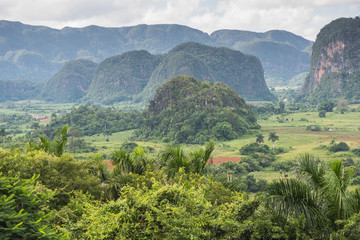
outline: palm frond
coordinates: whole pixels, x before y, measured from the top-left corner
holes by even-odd
[[[325,185],[325,176],[326,172],[324,167],[320,164],[319,160],[317,160],[311,155],[307,153],[304,154],[299,156],[298,159],[298,166],[294,168],[295,173],[300,176],[304,177],[307,180],[309,180],[314,188],[319,189],[323,188]]]
[[[111,157],[112,164],[115,166],[114,171],[115,173],[122,174],[127,174],[133,171],[133,169],[131,157],[129,153],[122,149],[120,150],[118,150],[114,151]]]
[[[323,221],[325,216],[325,205],[320,197],[316,192],[312,191],[308,184],[305,183],[296,179],[288,179],[286,180],[277,182],[270,184],[266,198],[267,207],[268,205],[276,212],[285,216],[295,216],[304,215],[306,221],[309,226],[314,226],[318,223]]]
[[[356,204],[353,194],[347,189],[350,184],[351,179],[355,173],[351,170],[345,170],[342,165],[342,160],[334,160],[331,164],[331,169],[328,175],[327,180],[326,189],[326,193],[331,204],[332,208],[331,207],[333,220],[339,219],[343,219],[348,217],[354,213],[354,208]]]

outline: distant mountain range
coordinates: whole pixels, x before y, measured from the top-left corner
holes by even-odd
[[[67,27],[60,30],[41,26],[26,25],[19,22],[0,21],[0,80],[23,79],[40,82],[50,79],[67,61],[80,58],[91,60],[95,62],[99,62],[109,57],[135,50],[145,50],[152,54],[163,54],[181,43],[190,42],[195,42],[211,46],[218,46],[228,47],[249,54],[257,56],[263,65],[266,81],[272,85],[286,85],[293,76],[308,71],[310,64],[310,53],[312,42],[289,32],[276,30],[263,33],[257,33],[248,31],[230,30],[219,30],[209,35],[199,30],[180,25],[140,25],[131,27],[109,28],[94,26],[79,28],[71,28]]]
[[[153,98],[157,89],[169,79],[179,75],[190,75],[201,81],[208,82],[224,82],[247,100],[263,100],[272,101],[276,99],[270,92],[265,82],[263,71],[260,61],[256,57],[223,47],[213,47],[191,42],[178,45],[166,54],[153,55],[144,50],[127,52],[123,54],[107,58],[98,64],[89,60],[80,59],[66,62],[61,70],[50,79],[45,81],[37,98],[40,99],[61,102],[73,102],[80,101],[92,104],[94,103],[109,104],[122,101],[133,101],[146,103]]]

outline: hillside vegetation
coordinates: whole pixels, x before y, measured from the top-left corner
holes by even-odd
[[[65,102],[75,102],[84,96],[87,92],[94,75],[94,72],[98,64],[89,60],[81,59],[77,60],[73,60],[66,63],[64,65],[59,72],[57,72],[54,76],[44,83],[44,85],[38,98],[48,101]]]
[[[227,48],[219,48],[211,47],[195,43],[185,43],[177,46],[168,53],[153,73],[145,89],[141,94],[142,98],[148,100],[153,97],[156,89],[170,78],[180,75],[192,75],[198,80],[212,82],[223,82],[233,89],[247,100],[259,100],[272,101],[276,98],[270,93],[264,80],[261,63],[256,57],[243,54],[241,52],[232,50]]]
[[[150,78],[152,73],[160,62],[161,56],[152,55],[146,51],[131,51],[114,57],[108,58],[101,62],[97,68],[85,99],[92,102],[99,102],[107,104],[127,100],[131,100],[133,96],[139,93],[143,90]]]
[[[95,72],[93,81],[91,83],[87,94],[83,100],[90,103],[96,103],[109,104],[126,100],[133,100],[147,105],[148,101],[154,97],[156,89],[169,79],[178,75],[191,75],[201,81],[216,82],[223,82],[240,94],[244,98],[248,100],[259,100],[272,101],[276,99],[269,91],[264,80],[262,67],[260,62],[256,57],[243,54],[241,52],[223,48],[210,47],[196,43],[185,43],[176,47],[166,54],[162,55],[153,55],[145,51],[133,51],[109,58],[100,63]]]
[[[151,100],[147,112],[147,117],[137,134],[140,138],[153,139],[158,139],[166,142],[173,141],[179,143],[203,143],[209,139],[228,140],[237,138],[245,134],[251,129],[258,129],[260,125],[257,125],[255,115],[249,111],[245,101],[233,90],[228,87],[223,83],[215,82],[217,83],[201,82],[190,76],[178,76],[171,79],[158,89],[153,100]]]
[[[310,66],[310,51],[307,49],[311,49],[312,42],[289,32],[278,30],[273,30],[263,33],[259,33],[247,31],[235,30],[218,30],[211,34],[211,36],[218,45],[225,46],[238,50],[244,53],[253,55],[258,57],[262,63],[264,69],[266,82],[271,86],[285,86],[289,84],[292,77],[303,72],[307,72]]]
[[[9,101],[16,101],[36,98],[41,88],[41,84],[37,84],[33,82],[26,80],[12,80],[10,81],[0,81],[0,102]]]

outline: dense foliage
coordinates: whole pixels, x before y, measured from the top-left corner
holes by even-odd
[[[28,179],[23,179],[18,176],[10,177],[3,176],[0,171],[0,237],[2,240],[23,239],[35,240],[36,239],[59,239],[60,237],[50,226],[51,218],[48,205],[54,193],[54,192],[41,187],[36,180],[35,176]]]
[[[24,80],[15,80],[1,81],[0,79],[0,102],[9,101],[16,101],[30,99],[34,99],[39,93],[41,88],[41,84],[36,84],[30,81]]]
[[[273,101],[276,99],[269,91],[264,80],[263,71],[260,61],[255,57],[243,54],[243,53],[226,48],[216,48],[190,42],[179,45],[175,47],[165,55],[163,59],[153,73],[145,89],[140,95],[141,99],[150,100],[155,94],[156,89],[169,79],[179,75],[191,75],[200,81],[215,82],[222,82],[232,88],[244,98],[247,100],[262,100]]]
[[[139,127],[143,120],[143,114],[137,111],[115,111],[110,108],[105,109],[94,106],[81,105],[77,108],[75,108],[70,112],[62,116],[56,118],[52,120],[49,126],[53,131],[56,129],[60,129],[62,126],[67,124],[71,128],[75,128],[83,135],[90,136],[88,135],[101,134],[109,135],[112,133],[132,129]]]
[[[38,145],[38,151],[30,144],[27,149],[0,150],[0,206],[0,230],[4,239],[20,239],[25,236],[30,239],[250,239],[327,239],[331,236],[335,239],[347,238],[356,239],[358,235],[360,200],[359,190],[349,191],[348,187],[353,176],[353,171],[337,160],[328,167],[307,155],[301,157],[295,167],[296,178],[290,178],[286,175],[280,175],[280,180],[268,185],[265,180],[258,180],[248,173],[270,165],[272,161],[265,160],[268,156],[257,151],[272,152],[269,148],[261,148],[259,143],[251,144],[243,150],[254,153],[236,163],[226,162],[218,166],[208,165],[215,145],[210,141],[205,148],[186,153],[180,146],[171,146],[162,150],[155,161],[140,146],[136,146],[131,153],[121,150],[115,150],[111,157],[114,170],[109,170],[104,163],[101,155],[95,154],[86,163],[74,162],[72,156],[66,153],[56,157],[56,152],[45,153],[46,146]],[[258,192],[258,196],[250,196],[245,192]],[[65,130],[66,126],[57,133],[60,137]],[[347,161],[346,166],[352,165]],[[58,143],[55,138],[53,144]]]
[[[233,90],[229,88],[223,83],[203,83],[190,76],[179,76],[170,80],[157,90],[157,94],[150,103],[147,113],[146,119],[137,134],[139,137],[149,139],[159,139],[166,142],[173,141],[179,143],[203,143],[212,138],[222,140],[234,139],[245,134],[251,129],[258,129],[259,126],[253,113],[249,111],[245,101]]]
[[[93,78],[94,72],[97,66],[96,63],[89,60],[81,59],[73,60],[65,63],[63,67],[57,73],[44,83],[38,98],[43,99],[47,101],[66,102],[76,102],[87,93],[88,89]]]
[[[153,55],[143,50],[141,51],[132,51],[124,53],[124,54],[108,58],[101,62],[97,68],[85,99],[85,101],[95,102],[99,102],[107,104],[113,104],[111,103],[127,100],[131,100],[134,95],[138,94],[143,90],[150,78],[153,72],[163,57],[160,55]]]

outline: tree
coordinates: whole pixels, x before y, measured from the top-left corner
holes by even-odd
[[[15,177],[4,177],[0,172],[0,231],[1,239],[9,240],[12,239],[61,239],[61,236],[57,235],[55,231],[50,227],[51,215],[47,210],[47,205],[53,196],[55,194],[50,190],[41,188],[37,183],[35,175],[29,179],[20,179],[19,174]]]
[[[320,112],[319,110],[319,114],[318,112],[319,117],[324,118],[326,117],[326,111],[325,110],[321,110]]]
[[[276,132],[270,132],[269,134],[268,141],[272,141],[273,145],[273,153],[274,151],[274,145],[275,141],[278,141],[279,140],[279,136],[276,135]]]
[[[316,227],[328,233],[327,228],[331,227],[335,228],[335,221],[345,219],[349,217],[360,210],[359,202],[356,194],[352,192],[348,189],[353,174],[353,170],[345,170],[340,159],[332,162],[328,171],[321,162],[308,154],[299,157],[298,165],[295,169],[296,177],[279,181],[270,185],[267,197],[267,203],[276,211],[286,216],[297,216],[304,215],[308,226],[313,228]],[[330,225],[326,224],[330,219]]]
[[[29,140],[29,148],[32,149],[42,150],[49,153],[53,154],[58,157],[62,155],[64,151],[67,141],[67,137],[68,127],[66,124],[59,132],[57,128],[54,138],[52,139],[54,140],[50,140],[45,137],[46,136],[38,135],[38,136],[40,140],[40,143],[36,145],[36,144]]]
[[[279,113],[284,113],[285,111],[285,102],[283,101],[279,101],[278,106],[279,104]]]
[[[258,134],[256,137],[256,143],[260,144],[263,143],[264,143],[264,136],[262,134]]]
[[[335,102],[331,101],[325,101],[321,103],[320,103],[318,107],[318,111],[324,110],[324,111],[328,112],[332,112],[334,107],[336,106]]]
[[[140,175],[145,173],[147,166],[147,164],[151,163],[150,159],[147,157],[142,147],[138,146],[139,147],[134,148],[132,153],[130,153],[123,149],[118,150],[114,151],[111,157],[112,164],[115,166],[114,171],[114,172],[119,174],[124,175],[131,173],[139,174]]]
[[[30,127],[33,129],[37,129],[40,128],[40,125],[38,121],[34,121],[31,125]]]
[[[76,153],[75,152],[76,147],[79,147],[81,143],[79,140],[81,136],[81,135],[80,131],[76,128],[75,127],[71,127],[68,131],[68,135],[70,136],[70,143],[69,145],[72,152],[72,153]]]
[[[4,142],[5,141],[6,133],[5,129],[3,128],[1,129],[0,130],[0,137],[2,138],[2,142]]]
[[[168,146],[165,150],[161,152],[160,157],[160,168],[164,168],[165,173],[170,177],[176,176],[174,175],[179,172],[180,168],[184,168],[185,173],[196,173],[203,174],[206,170],[206,165],[211,159],[211,155],[214,149],[214,144],[211,140],[206,146],[205,149],[202,149],[186,154],[184,150],[179,146]]]

